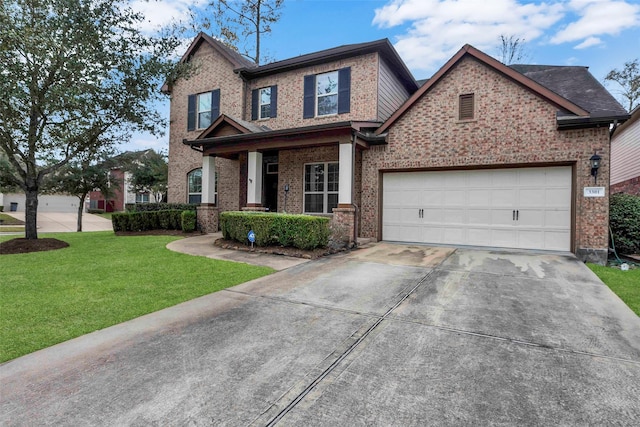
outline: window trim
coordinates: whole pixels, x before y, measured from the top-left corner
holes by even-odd
[[[212,97],[211,92],[204,92],[196,94],[196,107],[195,111],[196,123],[196,130],[201,130],[205,129],[210,126],[213,121],[212,110],[213,112],[213,101]],[[210,96],[209,97],[210,109],[208,110],[211,119],[210,123],[206,126],[201,126],[200,119],[200,114],[207,112],[207,110],[203,111],[200,111],[200,97],[206,95]]]
[[[330,72],[319,73],[315,75],[315,83],[314,87],[315,99],[315,117],[325,117],[337,115],[339,110],[339,95],[340,75],[339,70],[329,71]],[[318,77],[335,73],[336,77],[335,91],[327,94],[318,94]],[[335,96],[336,102],[336,109],[335,113],[319,114],[319,104],[320,98],[330,97],[328,96]]]
[[[189,200],[191,196],[200,195],[200,202],[201,204],[202,190],[202,167],[192,169],[192,170],[187,173],[187,203],[191,203]],[[200,192],[190,192],[189,181],[189,177],[193,172],[200,170],[200,181],[201,179],[200,188]],[[215,176],[214,201],[214,204],[217,204],[218,188],[219,174],[216,169]]]
[[[339,167],[339,161],[329,161],[325,162],[315,162],[305,163],[303,166],[303,177],[302,181],[303,199],[302,209],[304,214],[314,214],[318,215],[329,214],[333,214],[334,211],[328,212],[328,196],[331,194],[339,195],[339,190],[329,191],[329,165],[336,165]],[[307,166],[312,166],[314,165],[323,165],[323,174],[324,178],[323,185],[324,190],[322,192],[318,191],[306,191],[306,170]],[[306,199],[308,194],[323,194],[323,212],[306,212]],[[338,182],[338,190],[339,188],[339,180]],[[339,176],[339,169],[338,170],[338,178]]]
[[[258,120],[263,120],[271,118],[272,95],[272,91],[273,91],[271,86],[266,86],[268,87],[259,88],[258,91]],[[262,100],[262,91],[269,89],[269,102],[267,103],[263,103]],[[265,105],[269,105],[269,116],[262,116],[262,107]]]

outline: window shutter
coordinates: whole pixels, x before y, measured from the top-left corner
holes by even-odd
[[[460,95],[459,100],[459,120],[470,120],[474,119],[474,94],[463,94],[465,95]]]
[[[220,114],[220,89],[216,89],[211,92],[211,120],[212,122],[216,120]]]
[[[338,114],[346,113],[350,113],[350,67],[339,69],[338,76]]]
[[[259,89],[253,89],[252,92],[251,116],[251,120],[256,120],[258,119],[259,99]]]
[[[271,100],[270,113],[272,118],[276,118],[277,116],[277,85],[273,85],[275,86],[271,86]]]
[[[304,95],[303,114],[303,118],[313,118],[315,115],[315,75],[308,75],[304,77]]]
[[[188,112],[187,131],[191,131],[195,130],[196,124],[196,95],[188,95]]]

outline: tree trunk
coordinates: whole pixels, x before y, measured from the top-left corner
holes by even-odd
[[[82,232],[82,218],[84,203],[86,195],[85,193],[84,195],[83,195],[79,197],[80,201],[78,209],[77,226],[77,232]]]
[[[25,238],[30,240],[34,240],[38,238],[37,231],[37,219],[38,197],[38,188],[30,187],[25,192],[26,199],[25,200]]]

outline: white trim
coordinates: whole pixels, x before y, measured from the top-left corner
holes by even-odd
[[[340,180],[340,162],[330,161],[332,162],[313,162],[304,164],[302,181],[303,185],[303,212],[307,214],[331,214],[333,213],[328,211],[328,196],[335,194],[339,196],[340,195],[339,191],[328,191],[329,165],[337,165],[339,169],[338,174],[338,180]],[[306,166],[323,165],[323,191],[306,191]],[[318,194],[323,194],[323,212],[306,212],[306,199],[307,195],[315,195]],[[338,186],[340,190],[340,181],[338,181]]]

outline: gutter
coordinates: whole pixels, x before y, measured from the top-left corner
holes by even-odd
[[[629,119],[630,117],[627,113],[626,115],[594,117],[588,116],[557,116],[557,129],[560,130],[580,129],[607,126],[608,127],[613,123],[623,122]]]

